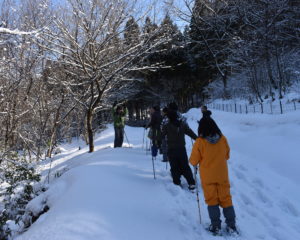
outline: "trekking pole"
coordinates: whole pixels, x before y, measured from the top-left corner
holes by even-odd
[[[168,160],[166,163],[166,170],[168,170]]]
[[[199,191],[198,186],[197,177],[197,173],[198,169],[197,166],[194,166],[194,176],[196,188],[196,192],[197,200],[199,215],[200,225],[202,225],[202,221],[200,207],[199,194],[198,189]]]
[[[154,157],[152,155],[152,159],[153,171],[154,179],[156,179],[155,170],[154,161]]]
[[[145,134],[146,129],[144,128],[143,136],[143,140],[142,149],[144,149],[144,146]]]
[[[124,134],[128,143],[128,144],[130,148],[130,144],[126,133],[124,129]]]
[[[154,179],[156,179],[155,171],[154,158],[156,157],[153,156],[152,143],[153,142],[150,143],[151,149],[152,163],[153,167],[153,171]]]
[[[148,137],[146,137],[146,155],[148,155]]]

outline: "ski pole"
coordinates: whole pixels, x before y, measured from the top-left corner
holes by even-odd
[[[199,215],[200,225],[202,225],[202,221],[200,207],[199,195],[198,190],[197,175],[197,170],[198,172],[197,166],[194,166],[194,176],[196,188],[196,192],[197,200]]]
[[[152,159],[153,171],[154,179],[156,179],[155,170],[154,161],[154,157],[152,155]]]
[[[143,140],[142,149],[144,149],[144,146],[145,134],[146,129],[144,128],[143,136]]]
[[[168,168],[168,162],[166,162],[166,171]]]
[[[126,133],[124,129],[124,134],[128,143],[128,144],[130,148],[130,144]]]
[[[156,179],[155,170],[154,159],[155,159],[157,158],[153,156],[153,143],[151,140],[150,145],[150,150],[152,158],[153,171],[154,179]]]
[[[148,137],[146,137],[146,155],[148,155]]]

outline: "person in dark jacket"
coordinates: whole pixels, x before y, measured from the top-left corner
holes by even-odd
[[[203,117],[210,117],[212,114],[213,113],[209,110],[208,110],[207,106],[202,106],[201,109],[201,111],[203,115]]]
[[[176,112],[179,119],[185,121],[186,121],[186,119],[179,111],[178,104],[177,106],[176,102],[171,102],[170,104],[169,102],[168,108],[169,110],[174,111]]]
[[[181,185],[181,175],[183,175],[187,181],[189,185],[189,189],[192,190],[195,188],[195,181],[190,167],[188,162],[188,158],[185,146],[185,135],[189,136],[195,140],[197,136],[189,127],[187,123],[182,119],[179,118],[177,112],[169,109],[167,115],[169,120],[166,124],[162,126],[162,137],[167,136],[168,154],[168,158],[171,166],[171,173],[173,180],[174,185]]]
[[[114,144],[114,148],[118,147],[122,147],[123,142],[124,138],[125,119],[126,114],[127,116],[127,111],[126,107],[119,105],[115,102],[112,109],[113,122],[114,122],[115,137]]]
[[[168,162],[168,158],[167,151],[168,153],[167,144],[167,136],[163,136],[165,137],[162,137],[161,142],[161,151],[163,156],[163,160],[161,161],[165,162]],[[167,111],[168,113],[168,109],[169,108],[165,107],[162,110],[162,124],[161,122],[162,127],[168,122]]]
[[[150,110],[151,118],[149,124],[144,128],[150,128],[149,138],[151,139],[152,145],[151,147],[152,151],[152,156],[156,158],[158,150],[161,146],[161,126],[162,118],[159,106],[153,106]]]

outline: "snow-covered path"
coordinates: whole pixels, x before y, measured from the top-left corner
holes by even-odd
[[[224,239],[227,237],[212,237],[203,228],[209,224],[209,220],[201,189],[200,192],[201,210],[203,225],[200,227],[196,195],[173,185],[165,163],[160,162],[161,156],[156,161],[157,180],[153,179],[151,157],[142,149],[143,129],[126,127],[126,131],[133,148],[114,149],[110,147],[113,141],[113,130],[110,126],[96,139],[96,152],[89,154],[86,147],[78,150],[78,143],[62,146],[67,150],[54,158],[52,165],[52,175],[60,176],[52,179],[49,190],[32,201],[31,208],[38,208],[41,202],[48,202],[50,210],[38,219],[27,232],[15,239],[22,240],[57,240],[141,240],[175,240]],[[219,112],[213,112],[213,116],[228,139],[232,150],[229,167],[233,199],[237,216],[237,224],[241,232],[240,239],[249,240],[263,239],[270,240],[290,240],[300,239],[300,191],[298,185],[300,178],[298,173],[300,165],[300,119],[297,112],[281,116],[241,115]],[[196,130],[199,117],[199,109],[193,109],[186,114],[192,129]],[[45,175],[50,164],[46,162],[41,168]],[[187,150],[191,151],[191,141],[187,137]]]

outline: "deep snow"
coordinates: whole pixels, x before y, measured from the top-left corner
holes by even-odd
[[[47,202],[51,210],[44,214],[23,234],[15,239],[20,240],[102,240],[174,240],[225,239],[229,237],[212,237],[203,228],[209,224],[209,220],[201,189],[199,193],[203,224],[199,225],[199,219],[196,195],[173,185],[165,163],[160,162],[161,156],[155,162],[157,180],[153,179],[151,156],[142,149],[144,129],[126,127],[126,132],[133,148],[112,149],[114,135],[112,125],[96,138],[96,152],[88,153],[88,149],[81,141],[60,146],[64,151],[53,159],[49,189],[29,204],[28,208],[38,212],[42,202]],[[224,134],[228,139],[231,149],[231,157],[228,163],[232,189],[233,200],[237,216],[237,224],[241,234],[240,239],[249,240],[263,239],[268,240],[291,240],[300,239],[300,191],[298,185],[300,178],[300,112],[294,112],[283,115],[242,115],[213,111],[213,117],[219,125]],[[186,114],[191,128],[196,132],[200,113],[200,109],[192,109]],[[45,179],[48,172],[49,160],[40,165],[40,169]],[[187,151],[191,152],[191,140],[187,138]],[[77,149],[81,144],[81,150]]]

